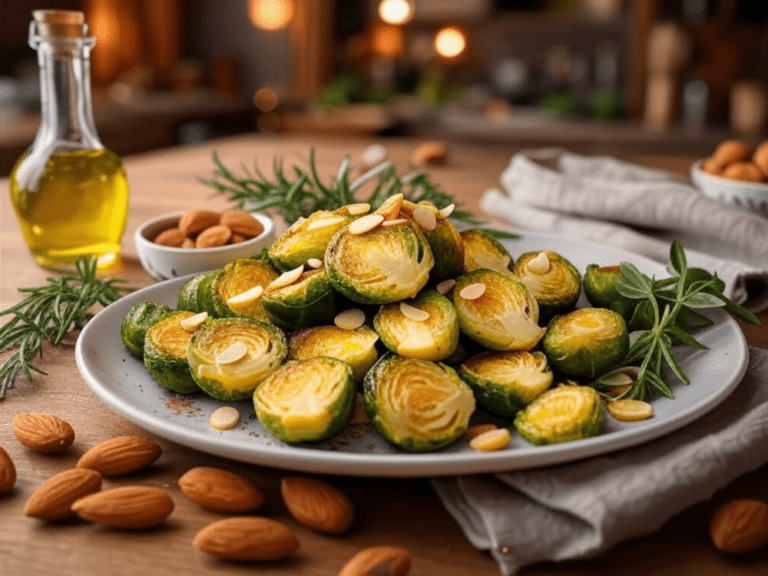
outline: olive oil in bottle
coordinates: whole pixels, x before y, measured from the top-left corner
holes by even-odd
[[[82,255],[98,256],[100,265],[111,263],[118,255],[127,217],[129,195],[126,175],[119,158],[101,144],[94,127],[90,98],[89,53],[95,42],[94,38],[88,35],[82,12],[45,10],[33,12],[34,20],[30,27],[30,45],[37,50],[41,76],[41,124],[34,143],[13,168],[10,179],[11,199],[25,239],[36,261],[45,268],[62,269],[69,267]]]

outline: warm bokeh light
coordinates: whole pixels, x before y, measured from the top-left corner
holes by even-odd
[[[273,88],[267,87],[263,87],[256,91],[253,98],[254,106],[262,112],[271,112],[275,110],[279,102],[279,98],[277,93]]]
[[[294,5],[293,0],[251,0],[249,12],[252,22],[258,27],[267,30],[278,30],[288,25],[294,13]]]
[[[371,48],[376,55],[392,58],[399,56],[403,52],[404,46],[404,35],[402,30],[399,26],[383,25],[377,25],[372,29],[371,40]]]
[[[436,52],[441,56],[445,58],[454,58],[463,53],[466,48],[467,42],[466,34],[461,30],[455,27],[444,27],[436,34],[434,43]]]
[[[408,0],[381,0],[378,9],[379,15],[383,21],[389,24],[400,25],[409,21],[413,15],[413,8],[411,4]]]

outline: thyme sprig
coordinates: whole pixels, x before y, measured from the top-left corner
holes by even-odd
[[[644,400],[653,394],[660,394],[670,398],[674,396],[662,372],[667,366],[682,383],[688,384],[689,380],[673,351],[674,345],[684,345],[697,349],[707,349],[691,335],[690,330],[712,322],[696,310],[717,307],[722,307],[751,323],[759,325],[760,321],[755,315],[723,295],[724,283],[716,275],[699,268],[688,268],[685,253],[679,241],[674,240],[670,248],[669,278],[658,280],[644,275],[631,263],[623,262],[620,266],[622,276],[617,285],[618,293],[639,302],[628,325],[648,327],[636,332],[636,337],[622,363],[626,365],[639,363],[639,371],[632,386],[621,396],[628,398]]]
[[[239,207],[259,211],[275,208],[289,224],[318,210],[334,210],[351,203],[368,202],[375,210],[391,195],[400,193],[413,202],[428,201],[441,209],[455,202],[452,196],[432,184],[424,171],[415,171],[399,177],[390,162],[383,162],[355,179],[351,180],[351,169],[349,156],[342,162],[336,175],[330,182],[324,183],[318,175],[314,149],[310,149],[308,169],[303,169],[295,165],[287,170],[281,160],[273,159],[273,179],[266,177],[256,164],[251,172],[245,165],[240,166],[244,176],[239,176],[223,164],[217,153],[213,152],[213,161],[216,167],[213,178],[199,180],[225,196]],[[456,209],[450,217],[457,221],[472,225],[483,225],[483,221],[477,219],[468,211]],[[484,231],[498,238],[518,238],[515,234],[505,231],[485,228]],[[364,195],[362,187],[369,182],[373,182],[373,189]]]
[[[19,288],[19,292],[27,295],[21,302],[0,311],[0,316],[13,315],[10,319],[0,327],[0,353],[16,349],[0,366],[0,400],[14,386],[19,373],[23,373],[28,380],[32,380],[32,372],[46,374],[31,362],[37,355],[42,356],[43,341],[47,341],[55,346],[59,345],[70,330],[82,328],[93,315],[89,311],[96,303],[107,306],[121,297],[131,289],[114,285],[126,281],[119,279],[100,280],[96,274],[97,258],[81,258],[76,262],[75,274],[47,278],[47,285],[37,287]]]

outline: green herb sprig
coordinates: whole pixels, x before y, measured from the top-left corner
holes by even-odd
[[[696,311],[700,309],[722,307],[749,322],[759,325],[760,321],[755,315],[723,295],[724,283],[716,275],[699,268],[688,268],[685,253],[679,241],[674,240],[670,248],[669,278],[658,280],[644,275],[631,263],[623,262],[620,266],[622,276],[617,285],[618,292],[625,297],[639,301],[628,326],[647,326],[638,332],[623,362],[627,365],[639,363],[639,372],[632,386],[622,397],[644,400],[654,393],[671,398],[675,397],[661,372],[667,366],[679,380],[687,384],[689,380],[673,351],[674,345],[684,345],[697,349],[707,349],[691,335],[691,330],[712,323],[709,319]]]
[[[80,258],[75,265],[76,274],[47,279],[48,284],[40,287],[18,288],[19,292],[27,295],[22,301],[0,312],[0,316],[13,315],[0,329],[0,353],[16,349],[0,367],[0,400],[14,386],[19,373],[23,373],[28,380],[32,380],[32,372],[46,374],[31,362],[38,355],[42,356],[42,345],[45,340],[55,346],[59,345],[70,330],[82,328],[93,315],[89,311],[96,303],[106,306],[117,300],[131,289],[114,285],[125,281],[121,279],[100,280],[96,274],[97,262],[96,258]]]
[[[427,201],[442,209],[455,201],[452,196],[431,183],[425,171],[417,171],[398,177],[391,162],[384,162],[351,181],[349,157],[345,158],[330,183],[323,183],[317,172],[314,149],[310,149],[308,171],[294,165],[291,170],[286,170],[282,161],[275,158],[273,162],[273,179],[267,178],[256,165],[251,172],[245,165],[241,167],[245,176],[238,176],[223,164],[217,153],[213,152],[213,161],[216,167],[213,178],[199,180],[225,196],[239,207],[259,211],[275,208],[289,224],[318,210],[334,210],[351,203],[368,202],[374,210],[393,194],[403,193],[405,198],[414,202]],[[456,209],[451,215],[452,219],[472,225],[483,225],[483,221],[476,219],[470,212]],[[501,230],[483,228],[486,232],[497,238],[518,238],[515,234]],[[376,184],[366,197],[360,189],[371,180]]]

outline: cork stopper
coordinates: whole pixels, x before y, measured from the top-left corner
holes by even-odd
[[[46,37],[61,37],[82,38],[86,33],[85,16],[82,11],[60,10],[36,10],[32,12],[39,34]]]

